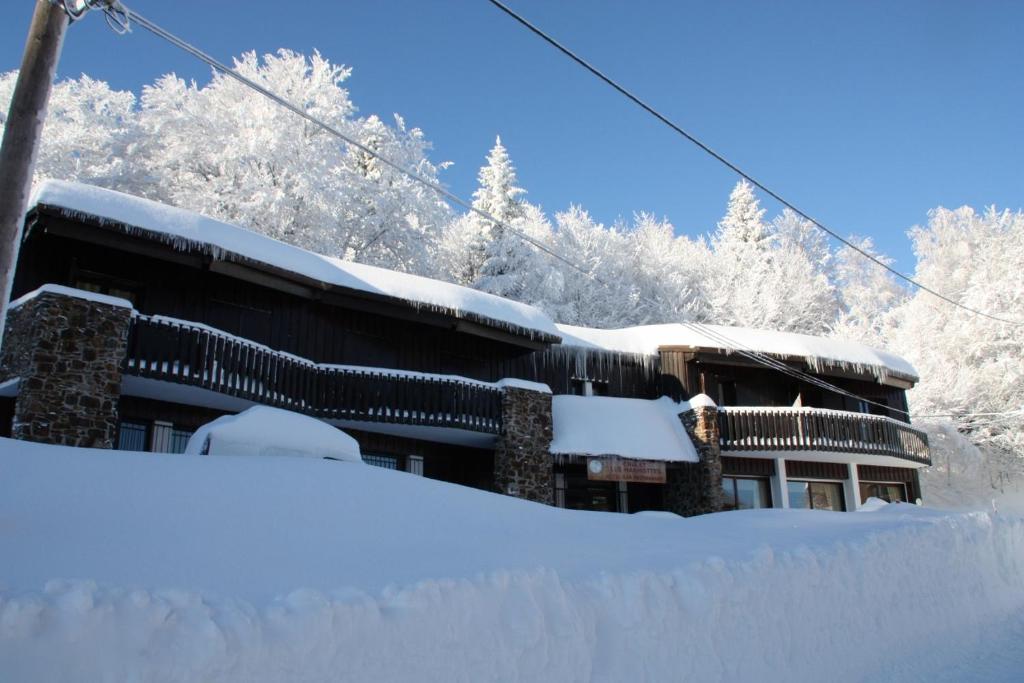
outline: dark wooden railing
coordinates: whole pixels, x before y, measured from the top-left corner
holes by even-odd
[[[127,374],[199,387],[224,394],[325,419],[331,419],[448,427],[497,434],[501,427],[501,389],[486,384],[431,376],[408,375],[319,364],[199,325],[137,315],[131,323],[124,370]]]
[[[723,451],[826,451],[860,453],[890,456],[924,464],[931,464],[928,442],[926,434],[890,417],[811,408],[781,408],[719,407],[718,416],[721,447]]]

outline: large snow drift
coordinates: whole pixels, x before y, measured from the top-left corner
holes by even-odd
[[[200,214],[116,191],[66,181],[46,180],[38,187],[28,206],[46,205],[74,216],[88,216],[104,222],[111,222],[162,235],[169,242],[186,246],[204,246],[218,253],[229,253],[323,282],[360,291],[384,295],[421,305],[434,306],[457,313],[472,313],[484,319],[558,337],[558,333],[552,321],[541,311],[533,307],[479,291],[445,282],[320,255]]]
[[[898,504],[864,514],[774,510],[723,513],[690,519],[559,510],[396,472],[344,462],[290,458],[216,458],[119,453],[42,446],[3,440],[0,447],[0,665],[4,680],[261,681],[512,681],[819,680],[927,680],[930,673],[964,672],[949,663],[988,642],[992,633],[1024,634],[1016,620],[1024,603],[1024,524],[1019,517],[984,512],[952,514]],[[1015,676],[1021,657],[1005,637],[1001,651]]]
[[[918,377],[916,370],[908,361],[894,354],[855,342],[786,332],[714,325],[661,324],[606,330],[564,325],[557,326],[563,345],[649,355],[657,354],[660,346],[679,346],[721,350],[726,352],[751,351],[773,355],[803,358],[813,370],[819,371],[829,366],[869,373],[884,382],[890,375],[905,380],[916,381]]]
[[[327,458],[362,463],[359,445],[356,440],[342,431],[320,420],[290,411],[264,406],[254,406],[237,414],[222,416],[199,428],[190,438],[185,453],[192,455],[243,455]]]
[[[551,453],[586,455],[611,455],[633,459],[697,462],[698,458],[694,447],[680,421],[679,414],[690,409],[689,405],[677,403],[666,397],[653,400],[590,396],[559,395],[552,398],[553,439],[550,447]]]

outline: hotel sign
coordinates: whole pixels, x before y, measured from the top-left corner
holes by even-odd
[[[598,481],[620,481],[642,483],[666,483],[666,470],[665,463],[661,461],[650,461],[625,459],[610,457],[588,457],[587,462],[587,472],[589,480]]]

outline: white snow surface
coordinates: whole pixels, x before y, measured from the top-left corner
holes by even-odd
[[[550,318],[539,309],[480,291],[437,280],[343,260],[314,253],[194,212],[111,190],[65,181],[47,180],[39,185],[29,203],[30,208],[41,204],[166,235],[174,242],[189,245],[207,245],[217,251],[233,254],[337,286],[394,297],[416,303],[471,313],[504,323],[557,336],[558,332]]]
[[[294,412],[266,406],[254,406],[237,414],[222,416],[200,427],[190,438],[186,447],[186,453],[192,455],[272,456],[325,458],[362,463],[359,443],[339,429],[317,419]]]
[[[557,328],[563,345],[649,355],[657,354],[660,346],[687,346],[704,349],[719,349],[727,352],[752,351],[779,356],[802,357],[816,371],[830,366],[870,373],[883,382],[892,372],[903,378],[918,379],[916,369],[906,360],[894,354],[859,343],[833,338],[819,337],[795,333],[714,325],[697,326],[677,324],[649,325],[618,329],[597,329],[559,324]]]
[[[552,400],[553,439],[549,450],[555,454],[611,455],[632,459],[667,461],[698,462],[699,458],[678,416],[691,408],[687,403],[678,403],[666,397],[654,400],[591,396],[557,395]]]
[[[818,679],[824,670],[832,681],[927,680],[1016,680],[1024,660],[1024,519],[1006,512],[946,512],[895,503],[864,515],[790,510],[731,512],[692,518],[560,510],[397,472],[345,462],[292,458],[223,458],[94,451],[1,440],[0,459],[0,672],[10,681],[93,680],[242,682],[290,681],[790,681]],[[998,661],[986,656],[992,633],[999,633]]]
[[[8,309],[14,309],[20,306],[44,293],[51,293],[134,310],[133,304],[127,299],[55,284],[45,284],[40,287],[19,297],[9,304]]]
[[[514,388],[527,390],[547,394],[553,393],[547,384],[516,378],[504,378],[497,381],[494,385],[503,388]]]

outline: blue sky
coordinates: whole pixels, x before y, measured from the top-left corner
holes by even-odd
[[[652,2],[508,0],[510,4],[718,150],[840,233],[868,235],[906,271],[914,266],[906,229],[926,220],[927,210],[940,204],[1021,208],[1024,172],[1019,153],[1024,146],[1024,55],[1017,32],[1024,23],[1024,3],[1012,1],[960,2]],[[461,196],[475,188],[476,173],[497,133],[506,142],[529,198],[551,212],[579,203],[604,223],[643,210],[671,219],[678,232],[694,235],[714,229],[736,177],[566,59],[483,0],[341,2],[133,1],[131,7],[224,60],[247,50],[319,50],[330,59],[355,68],[347,87],[362,113],[401,113],[409,124],[422,128],[434,145],[433,160],[455,162],[442,178]],[[110,33],[97,13],[70,27],[59,75],[87,74],[133,91],[167,71],[205,82],[209,70],[143,31],[122,38]],[[0,27],[0,70],[17,68],[33,2],[19,0]]]

